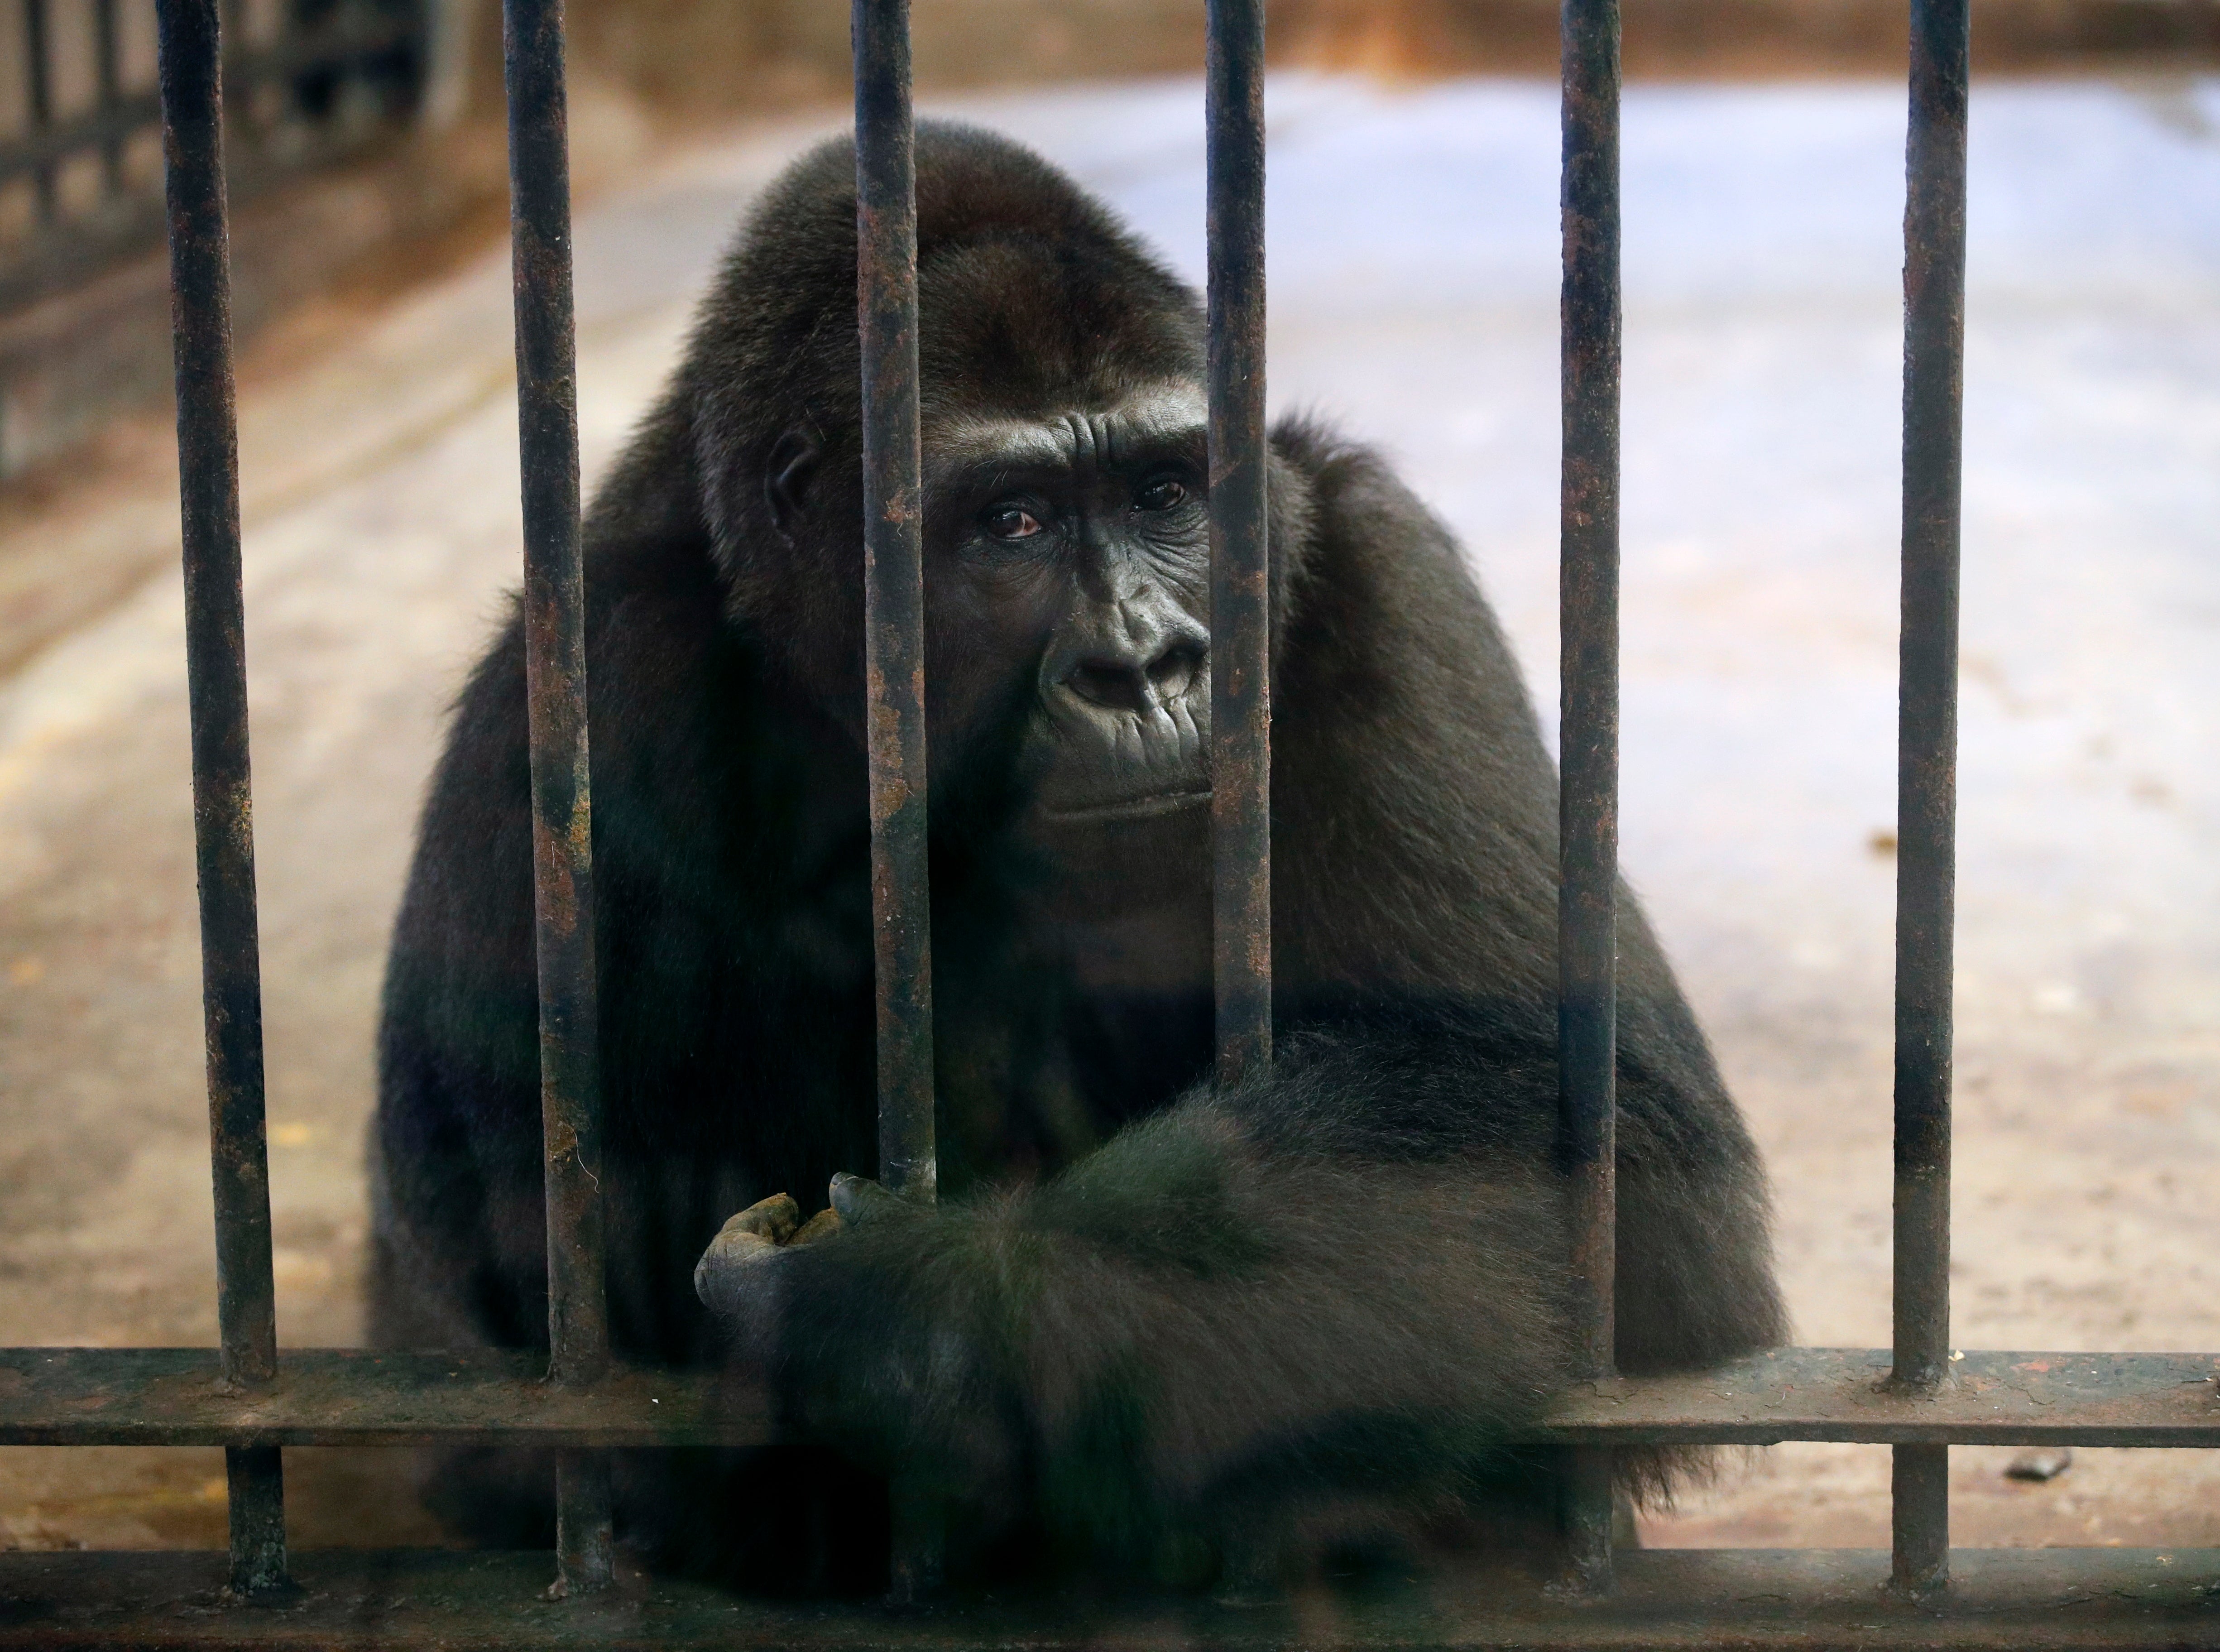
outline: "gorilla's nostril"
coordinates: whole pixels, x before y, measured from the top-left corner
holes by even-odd
[[[1118,661],[1097,658],[1082,660],[1074,667],[1066,678],[1067,685],[1082,698],[1105,708],[1136,711],[1145,709],[1150,699],[1150,688],[1142,673],[1132,666]]]
[[[1148,677],[1157,697],[1166,701],[1178,699],[1188,690],[1198,675],[1204,657],[1200,650],[1183,645],[1169,650],[1150,665]]]
[[[1082,700],[1108,708],[1139,713],[1177,701],[1188,691],[1199,675],[1205,655],[1201,649],[1184,641],[1164,651],[1144,667],[1129,659],[1101,656],[1081,659],[1064,676],[1065,685]]]

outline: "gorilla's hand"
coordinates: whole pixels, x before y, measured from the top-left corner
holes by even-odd
[[[1368,1154],[1327,1113],[1356,1082],[1350,1063],[1219,1100],[1202,1095],[1137,1124],[1054,1180],[997,1196],[921,1209],[857,1179],[834,1184],[839,1231],[808,1244],[781,1243],[795,1213],[775,1200],[735,1218],[702,1262],[701,1292],[775,1390],[786,1426],[949,1500],[955,1534],[1026,1533],[1072,1555],[1179,1572],[1192,1545],[1247,1545],[1274,1511],[1384,1496],[1408,1507],[1447,1493],[1535,1412],[1560,1379],[1563,1321],[1551,1269],[1564,1248],[1562,1189],[1522,1156]],[[1273,1151],[1266,1135],[1305,1138],[1308,1152]]]
[[[837,1446],[862,1462],[914,1477],[937,1494],[982,1512],[1013,1513],[1011,1474],[1019,1460],[1010,1400],[1012,1339],[1007,1302],[984,1286],[993,1271],[965,1262],[986,1236],[976,1212],[920,1208],[867,1178],[842,1174],[832,1178],[830,1207],[802,1224],[796,1201],[782,1193],[730,1218],[697,1263],[694,1284],[702,1303],[728,1325],[736,1356],[771,1381],[786,1429]]]
[[[851,1223],[862,1217],[861,1200],[851,1187],[868,1188],[881,1200],[893,1197],[876,1185],[844,1174],[833,1178],[832,1205],[802,1224],[796,1200],[783,1192],[760,1200],[727,1219],[699,1260],[693,1278],[697,1296],[705,1306],[733,1321],[745,1338],[751,1330],[763,1306],[758,1296],[771,1288],[776,1275],[766,1264],[786,1247],[806,1244],[843,1231],[843,1202],[851,1206]]]

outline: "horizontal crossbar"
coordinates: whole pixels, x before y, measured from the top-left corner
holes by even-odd
[[[770,1408],[758,1390],[689,1373],[621,1370],[589,1387],[561,1390],[545,1382],[539,1357],[500,1350],[446,1354],[326,1350],[286,1350],[274,1386],[248,1393],[224,1389],[213,1350],[0,1349],[0,1443],[57,1445],[390,1445],[508,1439],[554,1445],[645,1446],[758,1443],[770,1437]],[[1787,1348],[1705,1372],[1586,1386],[1556,1402],[1537,1437],[1554,1443],[1771,1443],[1789,1439],[1893,1443],[1993,1443],[2220,1447],[2220,1355],[1969,1352],[1953,1364],[1953,1381],[1931,1395],[1891,1391],[1886,1351]]]
[[[159,95],[152,89],[124,95],[108,105],[39,127],[0,145],[0,183],[59,162],[107,141],[124,140],[161,123]],[[341,28],[297,33],[272,46],[226,63],[225,77],[234,84],[254,84],[303,73],[342,69],[364,58],[390,50],[410,41],[421,29],[400,22],[389,22],[364,28]]]
[[[1564,1596],[1532,1575],[1475,1567],[1431,1582],[1352,1592],[1311,1591],[1283,1603],[1235,1609],[1192,1599],[1111,1605],[1081,1598],[942,1605],[926,1613],[745,1602],[704,1587],[625,1575],[608,1596],[551,1602],[552,1555],[309,1551],[293,1557],[299,1592],[267,1605],[237,1605],[221,1596],[227,1563],[220,1554],[0,1554],[0,1649],[309,1647],[738,1648],[769,1652],[953,1652],[970,1648],[1051,1652],[1113,1645],[1133,1652],[1182,1652],[1200,1645],[1244,1652],[1293,1647],[1425,1652],[1429,1649],[1762,1648],[2081,1649],[2211,1645],[2220,1629],[2218,1550],[1959,1550],[1947,1596],[1915,1605],[1884,1595],[1890,1560],[1884,1551],[1632,1551],[1618,1557],[1617,1592],[1603,1600]]]
[[[340,1350],[284,1350],[275,1383],[249,1391],[228,1390],[221,1383],[216,1351],[205,1349],[21,1349],[0,1350],[0,1445],[392,1445],[521,1440],[540,1444],[627,1447],[758,1443],[769,1437],[769,1412],[760,1392],[745,1385],[722,1385],[700,1374],[618,1370],[590,1387],[564,1389],[544,1381],[545,1356],[498,1350],[451,1354]]]
[[[1797,1439],[1896,1444],[2075,1444],[2094,1446],[2220,1446],[2220,1356],[2207,1354],[1967,1352],[1952,1356],[1950,1380],[1932,1393],[1905,1393],[1888,1387],[1888,1351],[1793,1348],[1774,1350],[1711,1370],[1584,1386],[1552,1408],[1544,1438],[1565,1443],[1706,1443],[1762,1445]]]

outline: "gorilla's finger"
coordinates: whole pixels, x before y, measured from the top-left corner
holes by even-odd
[[[789,1242],[801,1220],[798,1204],[789,1194],[782,1192],[759,1200],[730,1219],[725,1225],[727,1230],[736,1227],[780,1244]]]
[[[767,1262],[779,1254],[782,1246],[773,1238],[753,1230],[752,1223],[759,1221],[755,1206],[730,1219],[699,1258],[693,1275],[696,1294],[704,1306],[720,1312],[740,1312],[741,1300],[752,1284],[750,1276],[764,1273]]]
[[[805,1245],[819,1239],[835,1236],[843,1230],[843,1223],[839,1212],[829,1207],[817,1213],[795,1233],[787,1243],[793,1246]]]
[[[893,1215],[912,1213],[915,1208],[875,1181],[845,1173],[836,1174],[830,1183],[830,1202],[844,1227],[859,1227],[869,1222]]]
[[[787,1250],[755,1236],[739,1234],[712,1246],[697,1264],[695,1277],[696,1293],[706,1308],[721,1322],[729,1354],[742,1365],[766,1366],[773,1362],[783,1339],[787,1300],[791,1287],[790,1269],[783,1264],[789,1256]]]

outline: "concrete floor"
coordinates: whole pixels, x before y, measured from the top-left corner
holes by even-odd
[[[2220,1174],[2220,82],[1985,85],[1973,105],[1955,1324],[1967,1346],[2220,1350],[2220,1279],[2210,1220]],[[1770,1159],[1787,1292],[1803,1340],[1886,1343],[1901,90],[1886,85],[1637,88],[1626,100],[1625,853]],[[357,1337],[371,1027],[383,945],[442,712],[519,566],[505,255],[398,301],[304,322],[291,354],[272,345],[242,396],[249,632],[281,1336],[290,1344],[346,1343]],[[0,684],[0,1344],[208,1343],[215,1334],[178,593],[165,575]],[[1555,671],[1556,117],[1553,88],[1500,82],[1412,89],[1283,79],[1272,87],[1272,401],[1322,410],[1388,449],[1464,538],[1537,683]],[[605,462],[671,363],[694,293],[743,203],[814,128],[795,125],[668,156],[583,214],[578,229],[582,415],[589,472]],[[2220,1543],[2220,1466],[2206,1453],[2089,1452],[2048,1484],[2003,1478],[2004,1452],[1954,1453],[1961,1543]],[[1194,275],[1202,261],[1199,87],[1182,81],[965,105],[1069,165]],[[212,1544],[222,1539],[221,1463],[215,1452],[0,1450],[0,1546]],[[1653,1543],[1886,1542],[1886,1453],[1812,1445],[1760,1453],[1646,1532]],[[49,561],[175,531],[150,489],[92,472],[4,514],[3,558]],[[429,1540],[377,1454],[288,1454],[297,1544]]]

